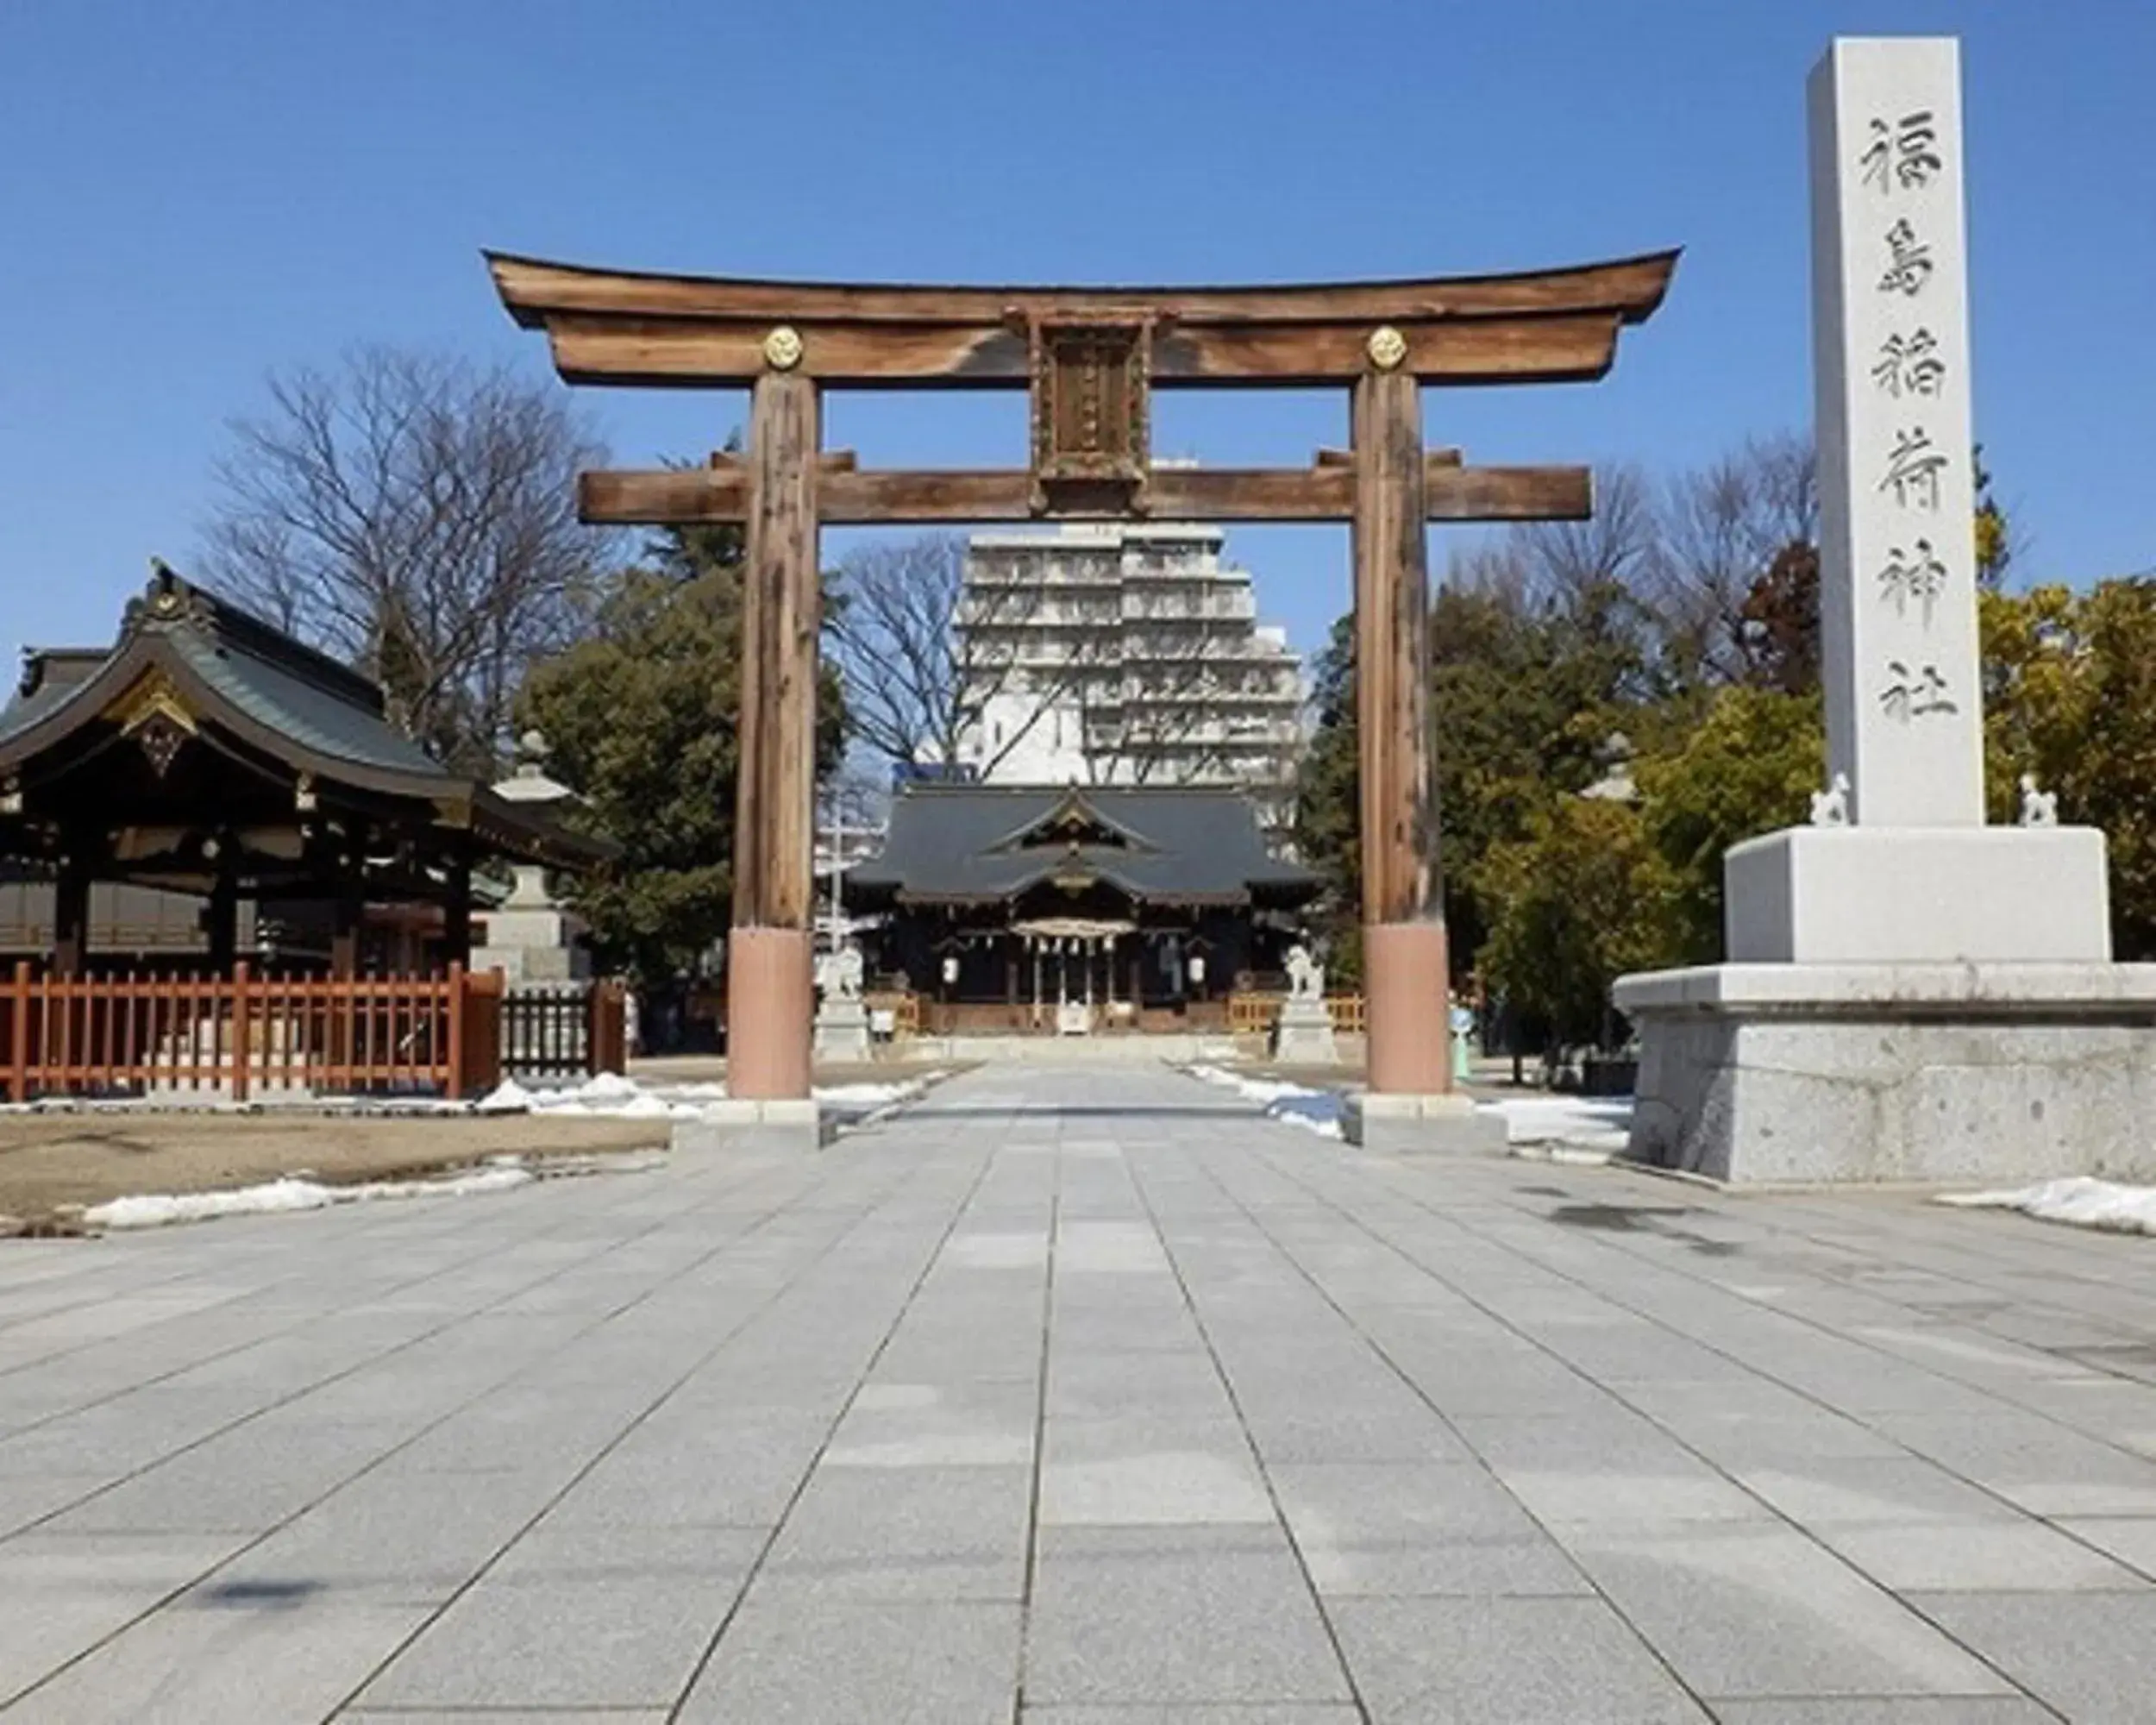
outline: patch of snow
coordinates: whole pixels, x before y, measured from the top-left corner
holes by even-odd
[[[641,1095],[642,1088],[636,1080],[620,1074],[602,1072],[587,1077],[574,1093],[586,1102],[624,1101]]]
[[[2044,1220],[2115,1232],[2156,1233],[2156,1188],[2124,1185],[2084,1176],[2059,1178],[2025,1188],[1937,1196],[1936,1202],[1958,1208],[2010,1209]]]
[[[812,1098],[823,1108],[842,1115],[841,1127],[854,1127],[879,1120],[904,1104],[916,1100],[949,1075],[938,1069],[916,1076],[896,1080],[814,1086]]]
[[[86,1209],[82,1219],[89,1226],[116,1231],[152,1227],[233,1215],[280,1214],[317,1209],[333,1205],[405,1197],[465,1195],[498,1191],[532,1183],[536,1176],[523,1164],[498,1161],[483,1168],[439,1179],[376,1182],[334,1186],[296,1176],[227,1191],[128,1195]]]
[[[605,1174],[648,1171],[666,1165],[662,1152],[634,1156],[594,1154],[548,1157],[533,1163],[512,1153],[491,1157],[481,1166],[435,1177],[340,1184],[321,1182],[310,1170],[301,1170],[272,1182],[230,1190],[187,1194],[128,1195],[83,1211],[81,1220],[85,1225],[113,1231],[138,1229],[236,1215],[292,1213],[351,1203],[406,1198],[476,1195],[517,1189],[538,1181]]]
[[[1631,1097],[1595,1098],[1563,1095],[1540,1095],[1530,1097],[1506,1098],[1481,1103],[1482,1112],[1500,1113],[1505,1120],[1511,1145],[1564,1145],[1590,1151],[1614,1153],[1626,1149],[1634,1105]]]
[[[624,1075],[599,1074],[571,1086],[527,1088],[508,1080],[476,1107],[482,1112],[525,1111],[536,1115],[580,1118],[617,1118],[634,1120],[679,1120],[700,1118],[704,1102],[724,1095],[724,1085],[648,1086]]]
[[[1513,1146],[1537,1146],[1536,1153],[1554,1160],[1601,1163],[1626,1147],[1633,1107],[1632,1099],[1538,1095],[1482,1102],[1481,1109],[1503,1116]],[[1184,1069],[1192,1076],[1232,1090],[1263,1108],[1268,1117],[1284,1120],[1332,1138],[1339,1138],[1345,1098],[1342,1093],[1279,1080],[1248,1076],[1202,1062]]]
[[[445,1105],[453,1110],[489,1114],[524,1113],[544,1116],[691,1120],[704,1117],[710,1104],[727,1098],[724,1083],[707,1081],[674,1084],[651,1084],[623,1075],[600,1074],[571,1085],[530,1085],[506,1078],[486,1095],[468,1105]],[[850,1113],[873,1113],[916,1098],[948,1075],[939,1070],[901,1080],[818,1087],[812,1093],[818,1101]]]
[[[473,1112],[482,1114],[529,1112],[533,1103],[533,1095],[512,1078],[504,1080],[492,1090],[473,1104]]]
[[[379,1097],[330,1096],[306,1099],[309,1107],[369,1113],[396,1113],[497,1115],[521,1113],[579,1118],[691,1120],[704,1118],[709,1105],[727,1097],[724,1082],[706,1082],[650,1085],[624,1075],[600,1074],[570,1085],[526,1084],[507,1077],[484,1096],[464,1103],[430,1098],[389,1101]],[[900,1080],[819,1087],[812,1093],[818,1101],[853,1115],[874,1113],[914,1099],[948,1075],[940,1070]],[[0,1103],[0,1113],[169,1106],[159,1100],[99,1101],[87,1104],[73,1097],[19,1104]],[[222,1104],[226,1112],[246,1111],[248,1105]]]
[[[819,1104],[848,1108],[886,1107],[916,1098],[943,1075],[936,1072],[924,1076],[881,1082],[867,1082],[814,1087],[812,1095]]]
[[[1300,1085],[1287,1081],[1251,1077],[1201,1062],[1186,1069],[1193,1077],[1236,1091],[1243,1098],[1259,1106],[1267,1117],[1302,1127],[1324,1137],[1337,1138],[1342,1135],[1341,1120],[1345,1099],[1340,1092]]]
[[[671,1118],[672,1106],[657,1095],[648,1092],[638,1092],[622,1101],[615,1112],[624,1118],[634,1119],[649,1118]]]

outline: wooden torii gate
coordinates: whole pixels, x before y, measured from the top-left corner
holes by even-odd
[[[805,1098],[810,1085],[812,800],[821,524],[1129,519],[1351,522],[1355,571],[1368,1082],[1376,1093],[1438,1095],[1450,1088],[1445,957],[1430,730],[1426,523],[1585,518],[1592,512],[1590,476],[1584,467],[1469,467],[1456,450],[1425,450],[1419,386],[1595,380],[1613,364],[1620,327],[1645,320],[1664,297],[1677,254],[1670,252],[1581,267],[1500,276],[1288,286],[1089,289],[808,284],[603,271],[489,253],[498,292],[519,325],[546,329],[559,373],[569,383],[751,389],[748,449],[698,468],[581,474],[579,510],[587,522],[617,524],[745,524],[747,538],[734,917],[729,964],[729,1088],[738,1098]],[[1032,401],[1031,465],[1010,471],[863,471],[849,453],[821,449],[818,407],[824,388],[1030,388]],[[1352,448],[1320,452],[1307,470],[1153,467],[1149,403],[1154,388],[1348,386],[1352,392]]]

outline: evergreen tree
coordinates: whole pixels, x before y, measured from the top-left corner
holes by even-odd
[[[651,982],[696,967],[730,926],[734,854],[742,607],[740,535],[731,529],[670,530],[648,544],[643,560],[611,581],[584,640],[534,668],[521,693],[520,722],[545,734],[552,771],[586,799],[571,818],[622,847],[619,861],[603,875],[576,886],[573,902],[591,925],[601,959]],[[843,710],[837,674],[826,667],[819,691],[818,771],[835,768],[842,748]]]

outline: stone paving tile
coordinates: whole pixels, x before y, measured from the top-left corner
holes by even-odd
[[[1100,1725],[1344,1725],[1349,1719],[1843,1721],[2141,1717],[2156,1566],[2156,1258],[2144,1242],[2104,1239],[1874,1194],[1738,1199],[1609,1170],[1350,1154],[1164,1070],[981,1069],[824,1154],[704,1153],[634,1181],[561,1182],[492,1201],[371,1207],[106,1241],[0,1247],[0,1697],[30,1686],[9,1720],[462,1719],[905,1720]]]
[[[1592,1591],[1583,1573],[1503,1488],[1482,1469],[1468,1464],[1378,1465],[1334,1463],[1273,1467],[1269,1476],[1313,1584],[1322,1596],[1451,1595],[1559,1596]]]
[[[1309,1587],[1276,1526],[1261,1527],[1047,1527],[1041,1533],[1027,1640],[1025,1695],[1037,1702],[1192,1705],[1204,1703],[1348,1700],[1350,1693]]]
[[[1052,1331],[1044,1408],[1050,1421],[1110,1419],[1140,1409],[1150,1415],[1175,1419],[1231,1421],[1233,1417],[1226,1388],[1210,1356],[1150,1351],[1130,1354],[1081,1350],[1065,1345],[1059,1327]]]
[[[2133,1593],[1990,1593],[1913,1595],[1914,1604],[2076,1725],[2137,1725],[2151,1717],[2150,1647],[2156,1640],[2156,1590]]]
[[[2156,1514],[2156,1460],[2132,1456],[2029,1412],[1998,1408],[1962,1418],[1926,1414],[1882,1416],[1875,1423],[1900,1442],[2034,1514],[2044,1515],[2128,1515]]]
[[[2037,1522],[1990,1520],[1971,1522],[1940,1521],[1833,1527],[1815,1530],[1818,1538],[1870,1578],[1896,1592],[1916,1590],[2126,1590],[2147,1584],[2140,1576],[2065,1534]]]
[[[1561,1598],[1352,1599],[1331,1609],[1348,1665],[1374,1725],[1675,1725],[1708,1718],[1619,1615],[1600,1600]]]
[[[1353,1397],[1337,1398],[1318,1388],[1308,1402],[1296,1402],[1269,1396],[1241,1402],[1241,1413],[1254,1446],[1267,1466],[1334,1461],[1383,1464],[1467,1460],[1468,1452],[1451,1428],[1428,1408],[1410,1405],[1367,1407]]]
[[[482,1710],[401,1709],[392,1712],[348,1709],[335,1716],[339,1725],[669,1725],[667,1710],[574,1709],[546,1709],[540,1711],[486,1709]]]
[[[634,1707],[667,1704],[680,1696],[747,1581],[765,1540],[753,1531],[718,1527],[663,1529],[541,1523],[426,1628],[360,1695],[367,1707]]]
[[[1540,1416],[1528,1419],[1466,1418],[1455,1421],[1463,1436],[1508,1490],[1545,1521],[1703,1521],[1757,1520],[1770,1514],[1763,1503],[1675,1440],[1633,1416],[1606,1414],[1593,1420]]]
[[[1365,1716],[1352,1704],[1184,1704],[1172,1708],[1028,1705],[1020,1712],[1021,1725],[1362,1725]]]
[[[266,1414],[132,1476],[44,1524],[55,1532],[108,1533],[219,1532],[264,1533],[325,1496],[409,1435],[404,1427],[276,1419]]]
[[[976,1381],[910,1383],[887,1379],[862,1387],[841,1420],[823,1457],[825,1466],[874,1469],[975,1465],[1031,1465],[1038,1414],[1038,1393],[1031,1382]]]
[[[2011,1686],[1896,1600],[1796,1530],[1771,1523],[1698,1524],[1676,1533],[1656,1525],[1632,1529],[1597,1522],[1556,1527],[1555,1535],[1601,1589],[1695,1692],[1711,1697],[1822,1696],[1980,1695],[2009,1692]]]
[[[6,1710],[9,1725],[83,1725],[93,1721],[319,1720],[329,1716],[388,1652],[426,1622],[429,1607],[343,1598],[333,1591],[269,1596],[229,1594],[213,1584],[192,1590]]]
[[[1008,1725],[1018,1671],[1020,1613],[1017,1604],[980,1602],[918,1601],[838,1602],[751,1595],[720,1641],[717,1652],[677,1716],[683,1725],[732,1725],[749,1721],[824,1725]]]
[[[829,1598],[1020,1600],[1025,1591],[1032,1471],[1023,1466],[924,1466],[890,1471],[830,1466],[828,1461],[811,1476],[761,1569],[759,1587],[768,1593],[791,1590]]]
[[[0,1540],[43,1521],[110,1484],[110,1475],[103,1472],[42,1473],[0,1477]]]
[[[1847,1697],[1717,1702],[1714,1716],[1723,1725],[2053,1725],[2059,1716],[2036,1702],[2024,1698],[1961,1697],[1930,1699],[1903,1697],[1867,1699]]]
[[[2156,1580],[2156,1518],[2075,1518],[2060,1520],[2054,1524],[2074,1537],[2104,1552],[2147,1577]]]
[[[1229,1420],[1200,1423],[1134,1419],[1051,1423],[1047,1430],[1040,1482],[1038,1516],[1043,1526],[1108,1525],[1273,1524],[1277,1517],[1242,1430]]]
[[[236,1539],[203,1535],[96,1535],[29,1533],[0,1542],[0,1706],[214,1568],[239,1546]]]
[[[266,1602],[308,1598],[325,1592],[376,1603],[439,1607],[521,1534],[547,1507],[551,1490],[546,1481],[508,1473],[393,1475],[376,1469],[346,1485],[222,1565],[209,1584],[226,1605],[252,1596]]]
[[[1732,1467],[1731,1473],[1739,1484],[1795,1521],[1809,1526],[1874,1523],[1904,1525],[1935,1521],[1969,1521],[1990,1518],[2012,1522],[2022,1516],[2015,1506],[1960,1478],[1929,1461],[1903,1453],[1882,1457],[1823,1457]]]

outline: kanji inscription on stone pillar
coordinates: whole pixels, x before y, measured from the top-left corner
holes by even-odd
[[[1984,789],[1973,521],[1974,495],[1958,42],[1950,38],[1837,39],[1809,78],[1816,421],[1821,511],[1821,613],[1830,775],[1847,775],[1851,819],[1858,825],[1952,826],[1983,824]]]

